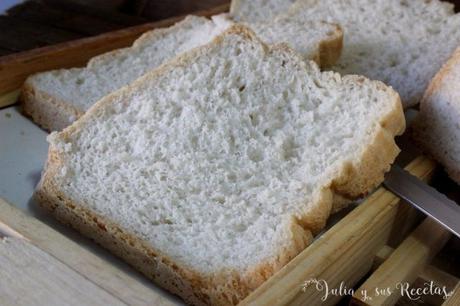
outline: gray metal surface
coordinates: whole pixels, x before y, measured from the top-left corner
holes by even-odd
[[[457,236],[460,237],[460,206],[435,189],[413,176],[403,169],[397,166],[393,166],[390,172],[386,174],[384,183],[385,187],[422,211],[427,215],[434,219],[448,229]]]

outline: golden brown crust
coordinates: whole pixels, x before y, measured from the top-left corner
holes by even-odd
[[[355,164],[344,166],[343,173],[334,180],[331,186],[334,192],[347,198],[356,198],[366,194],[370,190],[382,182],[384,177],[384,173],[388,171],[392,163],[400,151],[395,142],[394,137],[401,134],[405,128],[405,120],[401,102],[398,94],[390,89],[386,90],[391,90],[393,107],[392,112],[388,113],[386,117],[382,119],[374,133],[372,140],[361,154],[361,157],[355,161]],[[363,77],[357,76],[347,76],[343,78],[351,78],[358,81]],[[387,88],[384,84],[377,81],[373,81],[383,88]]]
[[[331,184],[333,192],[333,198],[332,213],[337,212],[346,207],[355,199],[365,195],[383,181],[384,175],[390,168],[393,162],[400,151],[395,142],[394,137],[403,133],[405,129],[405,120],[402,106],[399,95],[391,89],[393,109],[385,118],[383,118],[373,136],[373,140],[362,153],[361,158],[356,160],[354,164],[350,164],[344,165],[342,172]],[[351,75],[343,78],[350,78],[358,82],[364,77]],[[378,81],[375,81],[379,87],[388,89],[384,84]]]
[[[210,275],[205,275],[174,262],[140,239],[132,235],[120,227],[87,208],[83,203],[77,203],[59,191],[59,184],[53,181],[56,172],[60,169],[62,162],[51,146],[46,169],[36,192],[36,199],[60,220],[71,225],[124,259],[160,285],[183,298],[190,304],[199,305],[235,305],[303,250],[312,241],[312,232],[317,233],[324,225],[330,213],[334,197],[338,192],[352,196],[360,195],[376,185],[381,177],[381,169],[387,169],[397,151],[392,137],[403,129],[402,108],[395,93],[394,111],[380,123],[373,142],[353,166],[343,167],[332,181],[317,193],[305,212],[290,220],[288,231],[290,236],[290,244],[283,249],[277,250],[277,255],[246,271],[218,271]],[[105,105],[128,93],[134,88],[149,80],[153,80],[165,72],[193,61],[195,57],[207,51],[209,47],[196,49],[157,69],[114,94],[107,96],[94,106],[79,120],[59,134],[60,139],[66,139],[100,112]],[[259,41],[251,31],[242,26],[237,25],[226,31],[227,35],[236,34],[244,39],[257,42],[267,53],[284,46],[267,47]],[[389,152],[390,156],[383,158],[372,157],[376,150],[380,152]],[[213,44],[218,44],[226,37],[223,35],[216,38]],[[371,179],[365,179],[367,175]],[[378,171],[378,175],[373,174]]]
[[[23,113],[32,118],[32,120],[44,129],[50,131],[57,131],[61,130],[83,115],[84,111],[74,108],[71,103],[61,100],[56,97],[35,88],[26,81],[21,91],[21,94],[19,98]]]
[[[343,32],[340,26],[336,24],[330,24],[335,26],[336,30],[328,34],[328,39],[321,41],[319,47],[319,64],[321,68],[326,68],[331,66],[335,64],[340,57],[343,45]]]

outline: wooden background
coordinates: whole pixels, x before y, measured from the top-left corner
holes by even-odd
[[[27,50],[94,35],[165,18],[189,13],[228,3],[231,0],[113,0],[109,1],[103,0],[31,0],[10,9],[5,16],[0,16],[0,56]],[[460,8],[460,0],[452,0],[456,5],[457,12]]]
[[[30,0],[8,10],[6,15],[0,16],[0,56],[27,50],[94,35],[162,19],[173,16],[182,15],[228,3],[229,0],[115,0],[109,1],[105,0]]]

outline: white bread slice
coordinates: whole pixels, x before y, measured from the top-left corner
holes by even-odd
[[[289,17],[300,20],[321,20],[338,23],[345,31],[343,52],[337,64],[332,69],[343,74],[357,74],[364,75],[372,79],[380,80],[391,86],[400,94],[404,107],[408,107],[418,103],[430,81],[450,55],[460,44],[460,15],[454,13],[452,4],[435,0],[298,0],[289,10]]]
[[[459,47],[432,80],[420,104],[420,111],[412,127],[411,131],[418,144],[429,154],[439,161],[445,168],[451,178],[460,184],[460,49]]]
[[[28,115],[38,124],[48,130],[61,130],[70,124],[78,118],[97,101],[108,94],[132,82],[152,69],[157,67],[174,56],[197,46],[208,43],[214,37],[225,29],[232,22],[224,23],[218,23],[203,17],[189,16],[182,21],[169,28],[157,29],[147,32],[134,42],[132,47],[115,50],[92,58],[84,68],[61,69],[42,73],[38,73],[29,77],[23,86],[21,98],[24,112]]]
[[[236,21],[241,22],[265,22],[273,19],[278,15],[286,13],[290,7],[296,0],[231,0],[230,14]]]
[[[34,121],[47,130],[61,130],[78,118],[97,101],[108,94],[130,83],[170,59],[181,53],[209,42],[234,22],[224,15],[217,15],[211,20],[203,17],[189,16],[184,20],[169,28],[153,30],[141,36],[131,47],[110,52],[93,58],[85,68],[64,69],[35,74],[27,79],[24,85],[21,98],[24,112],[31,117]],[[251,26],[259,35],[269,43],[287,41],[308,59],[312,59],[321,64],[329,65],[336,61],[340,53],[342,38],[342,32],[338,26],[320,21],[306,22],[288,22],[284,19],[268,23],[258,23]]]
[[[100,101],[70,127],[49,136],[50,147],[47,165],[35,195],[38,202],[64,223],[68,223],[123,258],[159,284],[194,305],[233,305],[242,299],[307,246],[312,238],[324,225],[329,216],[334,194],[357,197],[379,184],[399,151],[393,137],[404,130],[405,121],[398,94],[382,83],[359,76],[342,76],[332,72],[322,73],[314,62],[306,62],[286,45],[266,46],[247,28],[238,24],[206,46],[190,51]]]

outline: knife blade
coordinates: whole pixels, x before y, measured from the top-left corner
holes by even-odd
[[[385,175],[384,186],[388,189],[426,214],[438,222],[458,237],[460,237],[460,206],[455,202],[449,199],[443,194],[432,187],[426,184],[400,167],[393,165],[390,171]]]

